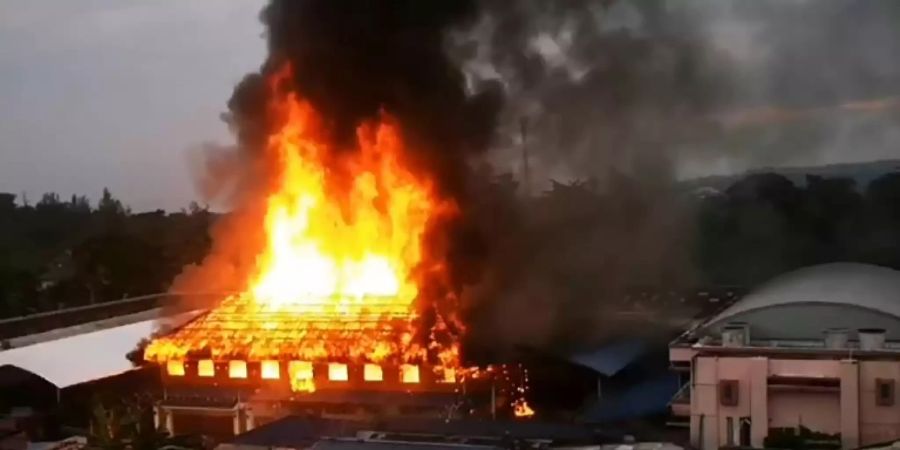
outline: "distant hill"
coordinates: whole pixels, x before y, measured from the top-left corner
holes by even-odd
[[[855,179],[858,188],[862,190],[873,180],[887,173],[900,171],[900,159],[867,162],[835,164],[819,166],[791,167],[760,168],[733,175],[711,176],[685,180],[680,183],[687,190],[694,190],[702,188],[710,188],[721,191],[725,189],[740,179],[752,174],[767,173],[774,173],[781,174],[800,186],[805,185],[807,175],[813,175],[825,177],[845,177]]]

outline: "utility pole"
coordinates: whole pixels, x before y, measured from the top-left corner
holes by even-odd
[[[522,179],[523,191],[525,196],[529,198],[531,194],[530,187],[530,173],[528,153],[527,140],[528,118],[523,116],[520,120],[521,143],[523,170]]]
[[[496,382],[492,377],[491,384],[491,412],[492,420],[496,420]]]

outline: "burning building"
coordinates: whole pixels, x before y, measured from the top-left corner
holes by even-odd
[[[230,291],[204,314],[149,343],[143,357],[162,368],[165,390],[156,416],[161,426],[177,431],[196,414],[217,415],[236,433],[295,408],[321,414],[330,409],[353,415],[399,414],[402,410],[439,412],[443,415],[461,408],[460,395],[471,393],[490,372],[506,385],[490,396],[492,404],[523,416],[534,413],[522,399],[524,376],[513,375],[509,367],[478,371],[463,364],[459,347],[466,329],[461,320],[460,286],[476,277],[481,246],[465,215],[472,196],[466,189],[469,157],[487,149],[502,99],[499,89],[468,88],[462,72],[443,47],[449,30],[472,22],[479,15],[476,2],[356,2],[271,0],[261,14],[270,53],[258,72],[249,75],[236,86],[224,117],[238,139],[227,158],[209,158],[201,179],[211,195],[227,196],[233,210],[213,231],[212,249],[203,264],[176,280],[175,291]]]
[[[215,415],[222,418],[219,432],[229,420],[233,434],[252,428],[258,423],[300,409],[319,414],[368,415],[401,414],[405,410],[446,415],[455,406],[465,385],[480,372],[461,366],[459,347],[461,326],[455,316],[453,293],[433,288],[447,276],[441,255],[430,254],[424,240],[431,227],[458,212],[454,202],[437,194],[428,173],[412,171],[395,119],[384,113],[379,120],[359,125],[353,151],[338,152],[322,134],[327,125],[313,107],[286,86],[293,70],[287,64],[266,79],[270,97],[267,113],[275,123],[258,160],[271,176],[261,200],[256,230],[245,230],[247,234],[261,234],[256,259],[238,293],[225,297],[205,313],[168,334],[155,338],[145,349],[144,358],[162,366],[165,392],[157,411],[157,422],[172,432],[183,428],[200,414],[207,425]],[[522,400],[510,404],[520,415],[533,413]]]

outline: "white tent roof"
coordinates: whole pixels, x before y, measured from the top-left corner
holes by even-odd
[[[147,320],[130,324],[29,345],[0,352],[0,366],[10,364],[29,371],[44,378],[58,387],[63,388],[97,379],[119,374],[132,369],[132,364],[126,357],[127,353],[135,349],[141,339],[149,337],[156,327],[157,320]]]

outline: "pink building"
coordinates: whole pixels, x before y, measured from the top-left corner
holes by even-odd
[[[852,448],[900,439],[900,402],[896,387],[900,380],[900,272],[886,268],[858,264],[840,263],[805,268],[777,278],[716,315],[691,329],[670,345],[670,358],[673,369],[681,372],[686,383],[672,402],[672,413],[690,423],[691,444],[700,449],[717,449],[724,446],[749,445],[762,448],[767,438],[774,440],[800,431],[816,433],[815,439],[840,441],[842,448]]]

